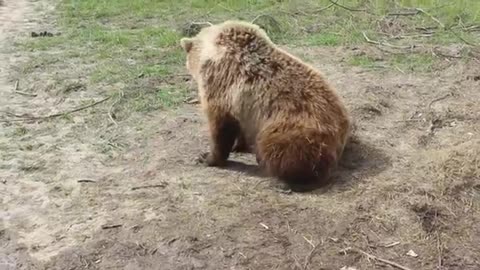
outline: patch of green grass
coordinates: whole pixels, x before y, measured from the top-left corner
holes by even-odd
[[[358,56],[354,56],[349,59],[349,64],[356,66],[368,68],[374,66],[376,62],[374,58],[364,55],[360,55]]]
[[[157,89],[154,89],[147,91],[138,92],[135,97],[128,101],[128,106],[132,108],[134,111],[141,112],[148,112],[160,109],[172,108],[182,103],[185,99],[188,91],[184,88],[172,87],[167,86],[165,87],[161,87]]]
[[[124,86],[125,97],[132,97],[128,102],[131,106],[123,106],[124,109],[141,112],[175,107],[184,96],[185,82],[177,81],[171,86],[159,85],[157,90],[139,92],[138,85],[142,85],[144,77],[161,80],[184,71],[185,56],[178,44],[186,23],[197,21],[206,21],[218,23],[231,18],[253,21],[267,30],[274,42],[284,45],[337,46],[367,44],[362,33],[366,32],[371,39],[402,45],[409,43],[430,45],[434,44],[471,43],[480,43],[478,32],[465,31],[469,26],[480,24],[480,0],[405,0],[389,1],[367,0],[338,0],[338,4],[357,10],[353,11],[334,5],[328,0],[161,0],[118,0],[112,1],[100,0],[60,0],[57,12],[61,36],[29,38],[19,44],[19,49],[36,52],[53,51],[56,56],[48,58],[41,56],[46,54],[35,54],[36,58],[23,69],[23,73],[28,74],[41,69],[71,66],[78,70],[84,68],[82,75],[89,78],[92,87],[116,83]],[[406,71],[428,71],[436,61],[431,56],[410,54],[405,56],[389,55],[381,64],[392,65]],[[348,60],[350,64],[363,67],[373,67],[379,63],[367,56],[355,56]],[[411,40],[391,38],[396,35],[421,35],[420,27],[434,28],[432,37]],[[410,11],[419,8],[427,12],[409,16],[388,16],[392,12]],[[59,76],[70,76],[58,71]],[[445,25],[446,29],[441,29],[440,24]],[[59,62],[69,64],[55,65]]]
[[[310,35],[312,36],[306,38],[306,45],[315,46],[336,46],[340,45],[341,41],[340,37],[336,34],[332,33],[320,33],[322,34],[318,34]]]
[[[386,58],[385,60],[379,61],[370,56],[366,55],[353,56],[349,58],[348,63],[354,66],[357,66],[365,68],[386,67],[390,67],[403,72],[430,72],[438,59],[430,54],[422,53],[416,54],[396,54]]]
[[[61,35],[60,36],[46,37],[42,37],[32,38],[27,41],[21,42],[16,43],[17,46],[22,49],[28,51],[43,51],[58,47],[61,47],[61,45],[66,43],[67,42],[67,38],[65,36]]]
[[[150,65],[144,66],[142,67],[139,74],[149,77],[154,76],[163,76],[170,75],[172,74],[172,70],[168,67],[164,65],[158,64],[153,64],[155,65]]]
[[[128,66],[128,63],[121,63],[115,62],[111,63],[105,62],[104,64],[99,64],[95,70],[90,74],[90,78],[92,82],[97,83],[103,82],[108,83],[112,83],[122,81],[127,82],[133,79],[136,74],[134,73],[134,69]]]
[[[402,71],[413,72],[426,72],[431,71],[436,61],[436,58],[430,54],[417,54],[403,55],[400,54],[392,56],[389,60],[389,64],[394,67],[401,69]]]

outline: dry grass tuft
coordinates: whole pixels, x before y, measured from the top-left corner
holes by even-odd
[[[469,189],[480,187],[480,140],[473,140],[445,150],[438,150],[430,153],[430,161],[428,165],[431,176],[431,178],[438,186],[442,195],[455,195]]]

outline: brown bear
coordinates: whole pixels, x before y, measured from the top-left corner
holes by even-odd
[[[263,168],[270,174],[289,184],[293,191],[327,183],[332,170],[341,156],[350,132],[350,122],[347,110],[333,88],[319,71],[299,59],[276,46],[259,26],[241,21],[228,21],[204,28],[194,38],[182,38],[181,45],[187,55],[186,67],[197,84],[202,108],[207,116],[211,139],[210,152],[200,155],[200,161],[210,166],[224,166],[232,150],[243,151],[253,151],[256,155],[259,166]]]

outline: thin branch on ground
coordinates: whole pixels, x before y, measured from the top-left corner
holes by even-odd
[[[34,94],[21,91],[17,90],[15,90],[14,93],[25,96],[34,97],[38,96],[36,95],[38,94]]]
[[[317,249],[317,248],[319,244],[314,245],[311,241],[307,241],[312,247],[312,248],[308,255],[306,256],[304,264],[302,269],[305,270],[307,270],[313,256],[313,255]],[[305,240],[307,240],[306,237]]]
[[[398,12],[392,12],[387,14],[387,16],[412,16],[416,15],[420,13],[420,11],[419,11],[415,9],[415,10],[402,11]]]
[[[158,188],[164,188],[168,185],[166,184],[158,184],[156,185],[150,185],[142,186],[132,187],[131,189],[132,191],[141,189]]]
[[[451,55],[446,54],[442,52],[435,48],[432,48],[431,51],[432,54],[438,57],[444,57],[446,60],[451,59],[460,59],[464,58],[463,56]],[[464,57],[467,58],[469,57]]]
[[[440,236],[440,233],[437,232],[437,241],[438,259],[438,269],[442,269],[443,263],[443,247]]]
[[[90,179],[81,179],[76,181],[79,183],[94,183],[97,181]]]
[[[389,265],[398,269],[405,270],[412,270],[412,269],[389,260],[378,257],[374,255],[368,253],[362,250],[357,248],[350,247],[343,250],[342,251],[342,252],[347,253],[348,251],[352,251],[357,253],[365,255],[367,258],[375,260]]]
[[[17,119],[12,119],[0,120],[0,122],[14,122],[25,121],[42,120],[54,118],[63,116],[67,115],[93,107],[102,103],[110,99],[112,97],[110,96],[109,96],[105,98],[87,105],[79,107],[78,108],[63,112],[59,113],[57,113],[45,116],[38,116],[28,117]]]
[[[385,42],[376,41],[371,39],[367,36],[365,32],[362,32],[363,35],[365,39],[368,43],[374,44],[380,46],[385,46],[393,48],[402,49],[411,49],[415,46],[401,46],[395,45]]]
[[[330,1],[331,3],[327,6],[322,8],[320,8],[311,12],[312,13],[317,13],[328,9],[335,5],[340,0],[338,0],[332,1],[334,2]]]
[[[216,5],[222,8],[227,11],[234,13],[236,11],[225,6],[220,3],[219,3]]]
[[[36,97],[37,95],[38,94],[33,94],[25,92],[19,90],[19,80],[16,80],[15,83],[13,92],[21,95],[32,97]]]
[[[419,12],[424,14],[429,17],[434,21],[439,24],[441,28],[446,29],[445,24],[444,24],[439,20],[431,14],[427,12],[421,8],[415,8],[415,10]]]
[[[453,95],[452,93],[449,93],[445,94],[445,95],[438,98],[436,98],[429,102],[429,104],[427,106],[428,109],[430,109],[432,105],[436,102],[446,99],[448,97]]]
[[[289,12],[284,10],[280,10],[280,12],[281,12],[292,15],[293,16],[300,14],[306,16],[317,13],[321,12],[330,8],[334,6],[335,4],[333,3],[331,3],[327,6],[312,10],[308,12],[303,11],[298,9],[293,12]],[[336,0],[335,3],[339,1],[337,0]]]
[[[470,26],[465,26],[463,29],[465,30],[463,31],[470,32],[480,31],[480,25],[472,25]]]
[[[476,44],[469,42],[471,41],[468,41],[461,36],[456,32],[454,30],[450,29],[449,31],[456,37],[461,41],[470,46],[477,46],[480,44]]]
[[[113,225],[102,225],[101,228],[105,230],[105,229],[109,229],[118,228],[124,226],[121,224],[115,224]]]
[[[188,24],[193,25],[200,25],[198,26],[205,25],[212,26],[213,24],[211,22],[205,21],[207,22],[191,22]]]
[[[427,37],[432,37],[434,33],[432,32],[430,33],[423,34],[409,35],[401,35],[391,36],[391,38],[396,39],[403,39],[420,38],[424,37],[429,38]]]
[[[338,0],[337,1],[331,0],[329,0],[330,3],[334,5],[349,11],[354,12],[362,12],[371,13],[368,10],[364,9],[357,9],[346,6],[343,5],[338,3]]]

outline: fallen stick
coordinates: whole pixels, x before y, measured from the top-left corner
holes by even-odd
[[[121,224],[116,224],[112,225],[102,225],[101,228],[104,229],[109,229],[118,228],[124,226]]]
[[[420,8],[415,8],[415,10],[419,12],[424,14],[429,17],[434,21],[439,24],[441,28],[445,29],[445,25],[442,22],[432,15],[424,10]]]
[[[95,180],[87,179],[81,179],[76,181],[79,183],[95,183],[96,181]]]
[[[399,46],[395,45],[385,42],[381,42],[373,40],[368,37],[365,32],[362,32],[363,35],[365,39],[368,43],[374,44],[380,46],[385,46],[400,49],[410,49],[414,46]]]
[[[164,184],[159,184],[155,185],[150,185],[142,186],[132,187],[131,190],[147,189],[150,188],[164,188],[168,185]]]
[[[23,118],[18,119],[14,119],[0,120],[0,122],[15,122],[22,121],[41,120],[48,119],[63,116],[80,111],[95,106],[104,102],[111,98],[111,96],[110,96],[103,99],[81,107],[64,112],[54,114],[45,116],[38,116]]]
[[[317,249],[318,245],[317,243],[317,245],[313,245],[313,246],[308,255],[306,256],[305,261],[303,266],[303,270],[307,270],[313,256],[313,255]]]
[[[385,259],[384,259],[368,253],[360,249],[356,248],[348,247],[350,248],[343,249],[342,252],[347,253],[345,252],[351,251],[362,254],[366,256],[371,259],[384,263],[399,269],[404,270],[412,270],[412,269],[405,266],[403,266],[395,262]]]
[[[25,92],[20,91],[18,90],[13,91],[16,93],[24,96],[35,97],[37,96],[37,94],[33,94]]]
[[[443,100],[450,96],[452,96],[452,93],[449,93],[445,94],[445,95],[438,98],[436,98],[429,102],[429,104],[427,106],[428,109],[430,109],[432,105],[436,102]]]
[[[412,16],[416,15],[420,13],[420,11],[419,11],[415,9],[415,10],[399,12],[392,12],[387,14],[387,16]]]
[[[330,3],[346,10],[353,12],[364,12],[369,13],[368,10],[364,9],[356,9],[342,5],[338,3],[337,4],[338,0],[337,1],[329,0]]]

